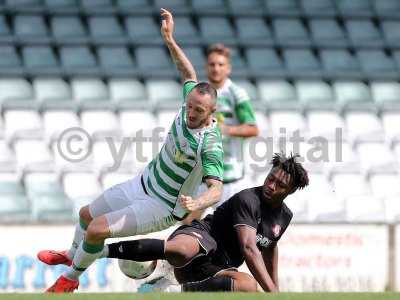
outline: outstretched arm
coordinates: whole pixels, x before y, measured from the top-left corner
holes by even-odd
[[[279,290],[278,273],[278,247],[276,243],[273,247],[264,249],[262,253],[264,263],[275,284],[275,285]]]
[[[163,19],[162,21],[161,32],[166,45],[168,48],[171,56],[179,71],[180,71],[183,82],[190,80],[197,81],[196,73],[193,66],[182,50],[176,42],[173,36],[174,22],[172,14],[168,10],[161,8],[161,16]]]

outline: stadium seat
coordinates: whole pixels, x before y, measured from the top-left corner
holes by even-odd
[[[301,0],[301,4],[304,12],[307,16],[311,17],[330,16],[334,16],[336,15],[336,11],[335,7],[334,2],[333,0]]]
[[[236,42],[235,34],[233,28],[230,24],[227,18],[221,17],[210,17],[200,17],[198,21],[201,35],[204,41],[208,44],[219,42],[224,43],[228,45],[234,45]]]
[[[383,47],[383,41],[380,33],[377,27],[373,24],[371,20],[349,20],[345,22],[346,28],[351,42],[354,47]]]
[[[285,203],[290,209],[293,213],[293,216],[292,221],[294,224],[298,222],[300,223],[309,221],[308,214],[307,199],[303,196],[304,190],[300,190],[285,199]]]
[[[64,222],[72,220],[72,204],[64,193],[61,185],[55,173],[28,173],[24,178],[24,187],[25,185],[27,195],[31,201],[32,209],[32,219],[36,221],[46,222],[47,221],[54,223],[55,222]]]
[[[48,147],[43,141],[39,140],[16,140],[14,146],[17,162],[17,167],[19,171],[25,171],[23,172],[32,171],[49,171],[54,169],[54,163],[52,155]]]
[[[24,64],[29,74],[33,74],[36,76],[40,75],[49,76],[60,75],[61,70],[60,70],[58,62],[54,52],[50,47],[44,46],[34,46],[30,47],[24,47],[22,51],[22,55],[24,62]]]
[[[138,132],[143,130],[143,132],[147,133],[156,128],[157,124],[157,121],[152,113],[140,110],[128,110],[120,112],[120,124],[123,136],[124,137],[131,137],[135,136]],[[171,124],[173,119],[172,118],[169,121]]]
[[[0,102],[2,105],[3,110],[6,109],[12,109],[16,108],[21,109],[31,109],[37,107],[37,102],[33,101],[33,93],[32,88],[29,82],[22,78],[13,78],[9,77],[9,78],[0,79]]]
[[[308,210],[308,214],[309,222],[346,222],[346,208],[344,200],[335,196],[331,189],[330,193],[324,194],[324,199],[325,200],[321,201],[321,194],[317,195],[310,195],[307,202]]]
[[[381,117],[384,130],[385,134],[385,138],[388,143],[391,144],[398,143],[400,140],[400,113],[398,112],[389,111],[382,113]]]
[[[125,26],[128,35],[134,43],[139,45],[142,44],[162,44],[162,39],[159,27],[156,23],[152,17],[139,16],[137,17],[129,17],[125,18]]]
[[[375,82],[371,82],[370,84],[372,96],[377,106],[378,104],[380,108],[384,110],[400,109],[400,84],[395,81],[389,81],[385,82],[377,81]]]
[[[311,50],[305,49],[288,49],[283,51],[283,55],[287,68],[289,75],[294,77],[301,78],[320,78],[321,74],[321,67],[320,63],[312,52]]]
[[[378,1],[372,1],[373,5],[374,3],[375,10],[378,16],[382,18],[389,17],[397,17],[400,10],[400,3],[396,0],[382,0]]]
[[[230,60],[233,71],[230,77],[235,79],[238,78],[247,78],[248,72],[248,70],[247,65],[241,53],[238,48],[234,47],[230,47]]]
[[[4,15],[1,15],[0,18],[0,41],[9,43],[13,41],[14,39],[14,37],[11,32],[10,28]]]
[[[99,59],[100,66],[102,67],[102,73],[106,75],[111,77],[126,76],[132,76],[137,75],[137,68],[127,48],[120,46],[105,46],[97,48],[97,52]]]
[[[1,2],[3,3],[9,8],[21,10],[39,8],[41,5],[41,1],[39,0],[6,0]]]
[[[248,63],[249,70],[250,74],[249,75],[255,78],[266,77],[270,77],[274,78],[279,77],[284,77],[286,73],[282,60],[278,55],[273,49],[263,48],[250,48],[250,47],[245,50],[245,56]]]
[[[307,118],[307,122],[309,133],[310,138],[318,137],[322,137],[329,140],[334,140],[336,136],[336,130],[341,129],[343,133],[345,128],[344,122],[340,115],[333,111],[321,110],[322,111],[315,110],[308,112]]]
[[[263,19],[264,18],[258,17],[236,17],[235,20],[236,30],[238,34],[238,42],[247,47],[252,46],[268,46],[274,44],[272,33],[270,29]]]
[[[330,47],[347,46],[348,42],[344,31],[335,19],[310,19],[309,22],[310,30],[313,42],[315,44],[321,47]]]
[[[14,19],[14,30],[16,37],[26,42],[43,43],[49,43],[48,31],[42,16],[36,15],[17,15]]]
[[[190,5],[189,7],[188,1],[184,0],[154,0],[154,10],[157,11],[162,7],[167,9],[175,13],[180,14],[187,14],[191,12]]]
[[[303,117],[300,113],[288,111],[279,111],[275,112],[271,112],[269,115],[270,124],[271,128],[270,130],[274,138],[285,137],[291,137],[295,131],[299,130],[301,135],[304,136],[302,131],[305,131],[306,127],[305,121]]]
[[[373,16],[373,9],[370,3],[370,1],[362,0],[339,0],[335,2],[338,8],[338,9],[342,16],[349,17],[369,17]]]
[[[199,78],[204,78],[205,76],[205,71],[206,57],[204,53],[202,48],[198,46],[187,46],[182,48],[185,54],[191,62],[195,69],[196,73]]]
[[[272,25],[275,33],[276,41],[279,45],[285,46],[310,46],[310,40],[306,29],[303,23],[299,19],[289,18],[281,19],[277,18],[272,21]]]
[[[4,76],[11,76],[13,77],[17,75],[22,75],[23,72],[21,60],[16,50],[13,46],[0,46],[0,73]],[[0,39],[1,41],[1,36]]]
[[[113,10],[113,7],[112,0],[80,0],[81,4],[81,7],[88,12],[108,12]]]
[[[62,132],[71,128],[75,127],[79,127],[80,124],[79,119],[76,114],[72,111],[56,109],[57,110],[48,110],[43,113],[43,120],[44,136],[46,141],[51,142],[55,141]]]
[[[383,50],[358,50],[357,55],[358,59],[361,65],[361,69],[362,69],[365,75],[369,80],[374,79],[397,79],[399,75],[394,60],[389,56],[384,53]]]
[[[42,138],[42,122],[40,116],[37,111],[29,110],[8,110],[4,113],[5,129],[5,135],[6,139],[14,139],[19,137],[24,138]]]
[[[178,16],[174,18],[175,29],[174,27],[174,35],[181,45],[183,45],[190,44],[188,45],[200,44],[199,32],[198,31],[189,17]]]
[[[4,140],[0,140],[0,173],[11,172],[16,172],[16,160],[14,151],[11,148],[8,143]]]
[[[381,143],[361,143],[357,145],[357,152],[360,158],[362,170],[367,173],[379,173],[396,172],[399,168],[399,166],[394,155],[385,144]]]
[[[379,198],[386,197],[396,196],[400,195],[400,179],[398,175],[399,174],[393,173],[395,174],[372,174],[369,178],[369,182],[372,192],[375,197],[381,197]],[[390,185],[390,188],[386,188],[389,187]]]
[[[77,16],[56,16],[51,17],[51,26],[53,35],[57,42],[62,43],[82,43],[87,41],[87,34],[81,19]]]
[[[323,66],[325,70],[325,76],[329,78],[342,78],[340,79],[349,78],[360,78],[361,76],[360,67],[358,62],[355,57],[345,50],[339,49],[320,50],[320,56]]]
[[[355,142],[382,142],[384,138],[384,134],[381,122],[375,113],[365,112],[347,112],[345,116],[345,120],[346,124],[348,137]]]
[[[121,43],[125,41],[124,33],[117,19],[111,16],[93,16],[88,19],[89,30],[92,37],[97,43]]]
[[[46,9],[47,9],[52,12],[75,13],[79,12],[78,11],[79,2],[75,0],[45,0]]]
[[[98,69],[96,59],[93,54],[88,47],[80,46],[73,46],[69,47],[61,47],[60,52],[60,57],[62,66],[67,74],[74,75],[91,75],[98,74]]]
[[[269,109],[299,109],[299,104],[294,87],[289,83],[285,81],[273,80],[260,80],[256,83],[261,100],[268,104]]]
[[[151,103],[146,99],[148,99],[144,85],[140,81],[133,79],[125,79],[111,78],[108,83],[111,98],[113,102],[120,110],[129,109],[151,109]]]
[[[120,135],[118,120],[116,115],[112,111],[106,110],[86,110],[81,113],[81,123],[82,127],[92,138],[97,139],[102,139],[105,137],[116,137]]]
[[[196,14],[208,15],[225,13],[227,9],[224,0],[192,0],[192,7]]]
[[[360,110],[370,107],[372,103],[371,98],[369,87],[365,84],[361,82],[355,81],[335,81],[332,86],[334,90],[338,104],[344,107],[348,108],[352,108]]]
[[[400,34],[398,29],[400,25],[400,21],[396,20],[385,20],[381,22],[381,26],[386,44],[390,47],[399,47],[400,45]]]
[[[25,223],[30,221],[30,208],[29,199],[26,197],[24,189],[21,183],[17,177],[16,173],[5,173],[0,175],[0,195],[1,199],[0,212],[0,222],[3,223],[17,222],[21,223]]]
[[[75,108],[76,103],[72,102],[72,95],[70,85],[66,82],[61,79],[56,78],[42,77],[38,77],[33,80],[33,86],[36,99],[40,102],[41,106],[44,110],[53,109],[71,109]]]
[[[396,195],[395,196],[391,196],[383,198],[383,202],[385,210],[385,219],[387,223],[398,223],[400,220],[400,204],[398,200],[400,196]]]
[[[335,174],[344,174],[349,173],[360,172],[360,159],[347,141],[344,139],[342,140],[334,141],[330,141],[328,145],[328,162],[324,163],[324,172],[330,176],[335,176]]]
[[[165,109],[178,110],[183,101],[182,86],[175,81],[169,80],[147,80],[146,85],[147,93],[151,102],[155,103],[156,109]]]
[[[262,15],[263,13],[263,5],[261,0],[252,0],[242,1],[232,0],[228,0],[227,2],[228,6],[233,14],[236,15]]]
[[[356,195],[358,196],[353,196],[346,199],[346,203],[347,219],[348,222],[365,222],[369,223],[374,222],[385,222],[385,217],[384,204],[382,200],[378,198],[374,197],[370,195]]]
[[[295,86],[296,88],[299,101],[301,102],[306,109],[334,109],[335,105],[333,92],[331,86],[325,82],[317,80],[300,80],[295,82]]]
[[[122,12],[133,12],[141,14],[151,13],[153,10],[149,2],[151,2],[148,0],[116,0],[116,5],[118,9]]]
[[[78,102],[83,109],[98,109],[111,108],[113,104],[109,100],[109,93],[107,87],[100,79],[94,78],[72,78],[71,81],[71,86],[74,99]]]
[[[171,60],[163,48],[159,47],[142,47],[137,47],[135,53],[136,51],[136,60],[138,64],[139,70],[142,76],[154,78],[155,77],[172,78],[177,77],[177,71],[173,68]]]
[[[101,182],[103,190],[105,190],[117,184],[122,183],[134,177],[134,174],[127,172],[128,173],[122,172],[111,172],[113,173],[108,173],[104,174],[101,178]]]
[[[275,16],[299,16],[301,12],[300,1],[294,0],[264,0],[264,3],[267,9],[268,13]]]
[[[92,153],[93,157],[93,164],[95,171],[98,170],[102,172],[119,172],[123,170],[133,170],[133,161],[132,144],[130,140],[126,139],[120,141],[112,140],[110,145],[110,141],[100,140],[93,143]],[[118,155],[112,155],[114,150]]]
[[[168,132],[177,114],[177,111],[175,110],[161,110],[163,111],[158,111],[156,116],[157,118],[157,126],[162,128],[163,130],[164,128],[164,132]]]
[[[336,174],[332,179],[334,190],[338,197],[345,199],[349,197],[355,196],[366,195],[371,195],[370,187],[365,179],[361,174],[350,173],[348,174]]]

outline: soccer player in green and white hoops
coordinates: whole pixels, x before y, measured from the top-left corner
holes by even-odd
[[[204,209],[218,202],[222,193],[223,169],[223,151],[220,131],[216,121],[212,116],[216,109],[216,90],[209,84],[204,82],[198,83],[194,68],[173,38],[174,24],[172,14],[165,9],[161,9],[162,22],[161,31],[165,42],[184,82],[183,89],[184,101],[170,128],[167,138],[157,156],[148,164],[143,173],[132,179],[112,187],[95,200],[80,210],[80,221],[76,228],[72,247],[67,251],[44,250],[38,253],[38,258],[45,263],[50,265],[63,264],[71,266],[47,291],[56,293],[71,292],[78,288],[79,283],[78,278],[102,253],[105,239],[112,237],[123,237],[149,233],[166,229],[185,217],[189,213]],[[206,182],[208,189],[197,197],[192,198],[203,178]],[[154,245],[153,249],[158,249],[158,245]]]

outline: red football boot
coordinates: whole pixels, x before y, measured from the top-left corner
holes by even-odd
[[[46,293],[70,293],[74,292],[74,290],[78,288],[79,284],[79,280],[72,280],[67,278],[63,276],[60,276],[57,280],[51,287],[46,290]]]
[[[41,250],[37,255],[38,259],[44,263],[48,265],[54,265],[63,264],[69,266],[72,264],[72,260],[68,258],[67,253],[67,251],[63,251],[45,250]]]

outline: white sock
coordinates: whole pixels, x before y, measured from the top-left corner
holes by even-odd
[[[83,240],[80,244],[74,256],[72,264],[68,269],[63,275],[68,278],[74,280],[78,280],[79,276],[98,258],[99,258],[102,252],[103,248],[103,244],[97,245],[88,244]]]
[[[105,244],[103,249],[99,258],[103,258],[108,257],[109,253],[109,248],[107,244]]]
[[[87,225],[86,225],[84,221],[80,218],[79,220],[79,224],[78,222],[75,227],[75,231],[73,241],[71,246],[67,253],[68,258],[73,259],[76,252],[80,244],[84,238],[86,234]]]

